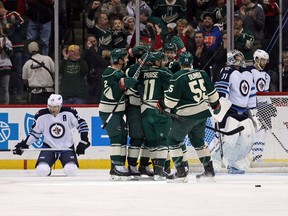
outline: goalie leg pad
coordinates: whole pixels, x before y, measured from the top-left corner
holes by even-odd
[[[77,165],[73,162],[70,162],[66,163],[63,170],[65,175],[68,176],[75,176],[77,173],[78,169]]]
[[[45,176],[49,176],[51,173],[51,169],[49,165],[47,164],[49,163],[41,162],[36,166],[36,172],[39,176],[43,177]]]

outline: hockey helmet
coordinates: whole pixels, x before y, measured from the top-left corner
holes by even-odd
[[[269,55],[266,51],[259,49],[258,49],[254,52],[253,57],[254,61],[256,61],[256,59],[264,59],[269,60]]]
[[[174,44],[170,43],[165,43],[164,46],[164,52],[168,51],[172,51],[176,52],[176,46],[175,48]]]
[[[245,58],[242,52],[238,50],[234,49],[236,50],[232,50],[227,53],[227,65],[230,66],[234,65],[235,66],[246,67],[245,64]]]
[[[182,52],[179,56],[179,60],[178,58],[180,66],[191,66],[193,62],[193,57],[191,53],[187,51],[184,52]]]
[[[62,106],[63,100],[61,95],[59,94],[51,94],[48,99],[47,104],[47,106],[51,114],[56,115],[60,110]]]
[[[128,53],[127,53],[126,49],[122,48],[115,48],[117,49],[113,49],[111,53],[112,64],[113,63],[118,63],[118,62],[120,58],[125,58],[123,57],[127,56]]]

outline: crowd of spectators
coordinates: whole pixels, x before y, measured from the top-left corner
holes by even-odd
[[[69,22],[74,19],[68,15],[68,5],[72,3],[76,10],[82,8],[87,11],[87,19],[84,27],[87,33],[86,37],[86,43],[83,47],[71,44],[63,49],[60,70],[60,92],[67,103],[99,103],[101,76],[106,67],[110,65],[110,53],[113,48],[130,48],[135,46],[136,37],[135,30],[136,1],[132,0],[72,1],[60,0],[59,10],[60,38],[64,35],[63,31],[69,28]],[[218,76],[220,68],[225,65],[227,48],[226,44],[227,36],[226,21],[227,12],[226,7],[226,0],[140,0],[140,43],[147,46],[152,44],[151,32],[156,35],[156,41],[153,45],[155,50],[162,51],[166,43],[170,43],[172,37],[176,35],[181,38],[186,49],[193,54],[194,62],[194,67],[205,70],[215,82]],[[24,47],[32,40],[39,44],[39,53],[53,57],[53,51],[49,50],[49,43],[53,38],[53,8],[54,0],[1,0],[0,5],[0,49],[2,58],[0,60],[0,104],[27,103],[32,102],[27,99],[29,92],[27,84],[23,82],[23,66],[31,57]],[[269,46],[279,24],[279,0],[234,0],[234,7],[235,15],[233,32],[235,41],[235,48],[244,53],[247,64],[252,63],[252,56],[254,51],[259,48],[264,49]],[[278,60],[274,56],[270,58],[269,70],[278,72]],[[272,82],[275,86],[273,90],[278,91],[277,81],[272,77]],[[285,0],[283,15],[286,15],[287,3]],[[287,52],[284,52],[284,66],[287,58]],[[283,46],[285,49],[288,45],[284,40]],[[288,71],[285,65],[283,73]]]

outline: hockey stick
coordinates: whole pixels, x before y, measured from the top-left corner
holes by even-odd
[[[110,113],[108,117],[105,121],[102,127],[102,129],[106,129],[105,128],[111,119],[119,105],[125,96],[125,94],[127,90],[128,89],[125,89],[119,100],[118,100],[116,105],[114,107],[111,113]],[[133,76],[133,78],[137,79],[139,77],[141,70],[141,69],[145,63],[149,55],[149,51],[147,51],[145,56],[138,68]]]
[[[224,131],[211,127],[207,125],[206,124],[206,128],[220,133],[228,136],[233,135],[242,131],[244,128],[245,127],[241,126],[230,131]],[[160,111],[165,115],[169,116],[180,121],[186,122],[186,119],[176,114],[168,112],[164,110]],[[142,103],[152,108],[157,109],[158,109],[157,107],[152,105],[148,103],[143,100],[143,95],[142,86],[138,85],[138,90],[140,97]]]
[[[27,149],[23,149],[23,148],[20,150],[27,151],[73,151],[73,149],[67,148],[39,148]],[[0,149],[0,152],[8,152],[13,151],[13,149]]]

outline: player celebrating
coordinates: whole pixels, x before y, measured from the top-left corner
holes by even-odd
[[[126,106],[126,97],[122,95],[126,93],[126,89],[133,88],[138,81],[132,77],[126,77],[123,70],[126,66],[128,61],[128,54],[124,48],[120,49],[118,48],[112,50],[111,54],[112,66],[110,66],[103,72],[102,79],[102,88],[101,99],[99,107],[99,114],[101,119],[103,123],[107,125],[105,128],[110,140],[110,149],[111,171],[110,169],[111,180],[126,180],[130,179],[130,173],[125,166],[126,156],[127,140],[127,136],[126,123],[123,118]]]
[[[76,175],[79,166],[76,154],[80,155],[85,154],[85,150],[91,145],[88,139],[88,126],[85,120],[79,117],[77,111],[71,107],[62,107],[62,96],[58,94],[51,94],[48,99],[47,108],[39,110],[35,116],[35,121],[26,139],[18,143],[13,151],[13,154],[23,155],[23,149],[30,148],[28,147],[38,140],[41,135],[44,135],[43,146],[46,150],[41,151],[36,163],[36,171],[39,176],[49,176],[51,173],[51,168],[58,158],[64,168],[64,173],[68,176],[72,176]],[[77,146],[75,153],[74,148],[73,139],[71,131],[72,128],[77,128],[80,134],[81,140]],[[55,149],[55,151],[47,151],[49,147]],[[64,148],[68,150],[60,150]]]
[[[256,108],[256,91],[252,73],[246,69],[244,55],[239,50],[232,50],[227,53],[227,67],[223,68],[220,73],[220,80],[214,84],[220,96],[229,100],[232,104],[223,119],[219,124],[220,128],[226,128],[223,130],[228,131],[239,126],[244,126],[245,129],[240,133],[230,136],[224,136],[217,140],[218,145],[222,138],[223,143],[224,163],[226,163],[229,174],[244,174],[244,164],[242,163],[252,148],[252,144],[255,133],[255,129],[252,121],[248,116],[248,111]],[[213,149],[212,154],[213,159],[221,163],[219,147]],[[222,145],[221,142],[218,147]]]
[[[207,118],[211,116],[209,109],[209,104],[214,110],[215,114],[219,113],[221,106],[219,102],[219,96],[205,71],[192,69],[193,58],[192,54],[185,51],[179,55],[179,62],[182,69],[171,76],[169,89],[165,94],[165,99],[163,103],[158,104],[161,109],[165,107],[169,108],[185,120],[175,119],[168,134],[168,144],[171,156],[173,160],[176,170],[176,174],[167,176],[168,181],[188,182],[187,176],[189,170],[187,161],[183,156],[181,144],[187,134],[192,144],[196,151],[200,161],[203,164],[205,172],[196,176],[197,179],[203,179],[213,177],[215,174],[208,147],[204,141],[206,124]]]

